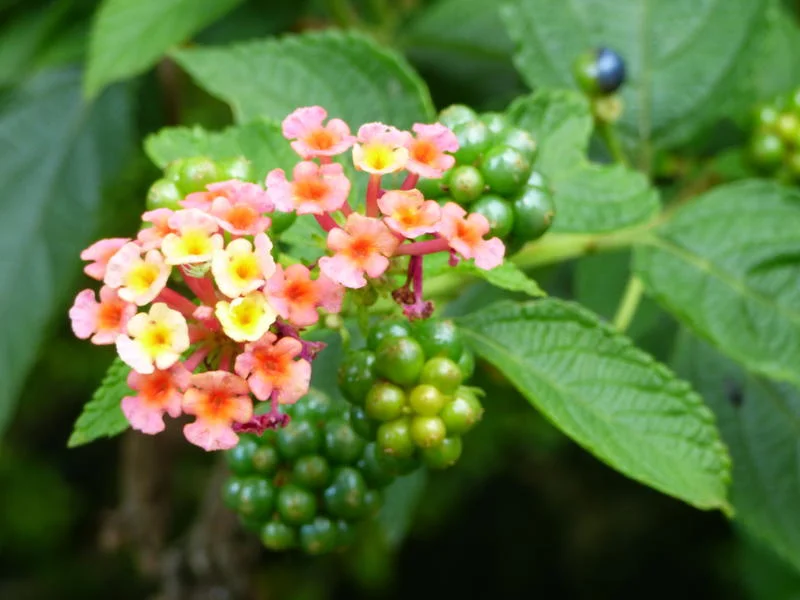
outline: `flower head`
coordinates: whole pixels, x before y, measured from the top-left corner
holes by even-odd
[[[255,249],[248,239],[240,238],[231,241],[225,249],[220,249],[215,251],[212,258],[211,269],[217,286],[222,293],[231,298],[245,295],[263,286],[267,279],[272,276],[275,271],[275,264],[271,254],[272,244],[266,234],[262,233],[255,236]]]
[[[407,147],[412,137],[409,133],[381,123],[370,123],[360,126],[358,133],[358,141],[353,148],[353,161],[357,169],[373,174],[381,175],[399,171],[406,167],[409,155]]]
[[[91,338],[92,343],[101,345],[114,343],[117,337],[126,331],[127,323],[136,312],[136,306],[121,299],[116,290],[107,286],[103,286],[100,291],[100,302],[96,301],[94,291],[89,289],[83,290],[77,295],[69,314],[73,331],[78,338],[83,339]]]
[[[449,170],[455,163],[454,157],[444,152],[455,152],[459,146],[457,139],[450,129],[438,123],[432,124],[421,124],[417,123],[412,128],[416,135],[408,144],[409,158],[406,166],[407,170],[423,177],[436,179],[441,177],[445,171]]]
[[[94,279],[101,281],[104,279],[107,265],[112,256],[122,247],[131,240],[129,238],[106,238],[98,241],[82,251],[80,255],[81,260],[91,261],[84,269],[85,274]]]
[[[398,244],[398,240],[380,219],[365,217],[357,213],[352,213],[348,216],[344,229],[334,228],[328,233],[327,247],[335,252],[334,256],[322,257],[319,261],[321,272],[334,281],[351,288],[359,288],[366,285],[365,273],[371,277],[378,277],[388,268],[390,258]]]
[[[327,125],[322,125],[327,115],[325,109],[319,106],[299,107],[282,121],[282,130],[284,137],[292,141],[290,146],[304,159],[323,156],[333,156],[344,152],[354,143],[355,139],[350,133],[350,129],[344,121],[335,118],[328,121]]]
[[[223,237],[218,233],[219,227],[217,220],[198,209],[186,209],[175,212],[169,219],[168,224],[176,233],[170,233],[165,236],[162,243],[162,248],[167,264],[173,265],[202,263],[210,261],[214,251],[223,247]]]
[[[271,219],[262,214],[273,210],[273,204],[268,194],[259,186],[252,183],[235,180],[212,183],[207,186],[209,193],[214,195],[208,211],[216,219],[218,224],[225,230],[237,235],[255,235],[262,232],[270,226]]]
[[[149,250],[142,258],[142,249],[136,242],[128,242],[108,262],[104,281],[107,286],[118,290],[119,297],[126,301],[134,303],[140,306],[147,304],[154,300],[166,285],[171,270],[158,250]]]
[[[494,268],[502,263],[505,249],[501,240],[496,237],[486,240],[482,237],[489,232],[490,226],[487,219],[482,215],[475,213],[470,214],[465,218],[466,212],[462,207],[449,201],[441,210],[442,219],[439,230],[439,234],[448,241],[451,247],[465,258],[474,258],[477,267],[487,270]]]
[[[293,403],[307,393],[310,381],[311,367],[307,360],[295,360],[302,350],[302,343],[294,337],[284,337],[276,342],[277,338],[274,334],[268,334],[257,342],[246,345],[245,351],[236,358],[235,370],[238,375],[247,379],[250,389],[259,400],[268,400],[274,393],[279,403]]]
[[[266,184],[270,195],[277,209],[284,212],[295,211],[299,214],[322,214],[340,209],[347,199],[351,185],[340,164],[335,163],[320,165],[310,161],[302,161],[295,166],[293,172],[294,182],[288,182],[283,169],[274,169],[267,175]]]
[[[122,399],[121,409],[133,428],[147,434],[157,434],[165,429],[163,418],[165,412],[174,418],[178,417],[181,413],[182,392],[188,387],[190,379],[190,373],[181,363],[177,363],[168,370],[156,370],[149,374],[140,374],[133,370],[129,374],[127,380],[128,386],[138,393],[134,396],[127,396]]]
[[[152,374],[156,368],[163,370],[167,369],[177,362],[182,354],[189,346],[188,326],[184,317],[178,312],[159,302],[152,305],[148,313],[138,313],[129,320],[127,326],[127,335],[121,335],[115,340],[119,357],[134,370],[142,374]]]
[[[277,313],[269,304],[264,294],[258,290],[245,296],[235,299],[230,302],[221,301],[216,304],[215,313],[221,324],[226,335],[237,342],[256,341],[264,335],[277,317]]]
[[[238,443],[238,437],[231,427],[233,423],[246,423],[252,416],[252,403],[249,396],[249,389],[245,380],[227,371],[210,371],[191,375],[190,386],[183,395],[182,407],[185,413],[197,416],[196,420],[184,426],[184,434],[188,441],[208,451],[230,449]]]
[[[317,322],[319,317],[317,308],[321,306],[332,312],[336,312],[341,306],[343,288],[322,274],[317,280],[311,279],[309,269],[303,265],[295,264],[284,269],[279,266],[273,276],[268,280],[265,290],[270,303],[281,317],[288,320],[297,327],[304,327]]]
[[[144,250],[159,248],[165,236],[175,231],[169,225],[169,219],[175,213],[171,209],[165,208],[159,208],[143,213],[142,218],[142,222],[151,223],[151,226],[141,229],[137,236],[137,241]]]
[[[378,205],[381,211],[386,217],[384,221],[391,229],[408,238],[414,238],[424,234],[434,233],[437,231],[441,213],[439,205],[433,200],[425,200],[421,192],[415,188],[409,190],[394,190],[386,192],[378,201]]]

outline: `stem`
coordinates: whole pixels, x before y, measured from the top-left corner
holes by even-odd
[[[353,210],[348,201],[346,200],[340,209],[342,213],[345,217],[348,217],[353,211]]]
[[[371,174],[369,180],[366,193],[366,216],[371,217],[376,217],[379,215],[379,211],[377,203],[380,187],[381,179],[381,175]]]
[[[316,214],[314,216],[320,226],[327,232],[331,231],[333,229],[338,227],[338,225],[334,219],[328,214],[324,214],[320,215]]]
[[[358,24],[358,20],[350,3],[346,0],[326,0],[327,9],[333,19],[340,28],[350,28],[354,27]]]
[[[621,332],[626,331],[634,317],[643,295],[644,289],[642,281],[636,276],[632,275],[628,281],[623,295],[613,320],[614,327]]]
[[[400,189],[407,190],[411,189],[415,187],[419,179],[419,175],[413,173],[409,173],[403,182]]]
[[[218,300],[215,292],[213,283],[208,278],[204,277],[200,278],[191,276],[184,267],[181,271],[183,278],[187,286],[203,303],[211,307],[215,306]]]
[[[449,242],[443,238],[428,240],[400,245],[395,251],[394,256],[407,255],[413,256],[420,255],[424,255],[447,250],[449,247]]]
[[[153,301],[156,302],[164,302],[169,307],[179,312],[188,319],[192,319],[197,306],[190,300],[176,291],[169,288],[164,288]]]
[[[631,166],[624,152],[623,148],[616,130],[612,124],[605,121],[598,121],[596,124],[596,130],[605,143],[611,155],[616,162],[625,166]]]

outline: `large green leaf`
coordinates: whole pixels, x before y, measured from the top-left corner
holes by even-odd
[[[512,0],[504,6],[502,13],[511,36],[518,46],[516,65],[530,86],[575,87],[571,67],[577,55],[590,48],[605,46],[615,49],[626,61],[628,80],[621,90],[625,108],[620,127],[626,137],[639,144],[656,143],[668,146],[683,141],[727,112],[744,109],[750,101],[750,95],[740,93],[747,80],[750,63],[762,35],[766,0],[601,0],[574,2],[553,2],[549,0]]]
[[[254,41],[226,47],[186,49],[175,52],[173,56],[203,88],[231,105],[239,123],[263,116],[281,120],[297,107],[316,104],[326,107],[330,115],[345,119],[354,128],[365,122],[380,120],[399,127],[409,127],[413,122],[432,118],[433,108],[425,85],[401,57],[362,34],[325,31],[285,37],[279,40]]]
[[[88,244],[96,224],[102,187],[131,146],[130,109],[127,94],[121,89],[112,89],[90,106],[81,99],[79,71],[46,73],[32,80],[11,97],[0,116],[0,148],[4,149],[0,170],[0,183],[6,199],[0,204],[0,313],[3,317],[3,334],[0,339],[0,429],[5,424],[22,383],[34,361],[53,311],[62,307],[67,289],[78,269],[80,250]]]
[[[46,42],[52,45],[52,38],[70,6],[63,0],[34,11],[28,11],[9,21],[5,26],[0,29],[0,85],[12,85],[28,74],[37,54],[44,49]]]
[[[733,362],[719,354],[710,346],[684,330],[680,336],[674,361],[677,371],[692,381],[713,409],[733,461],[733,482],[730,495],[737,519],[752,534],[767,544],[796,568],[800,569],[800,416],[800,392],[791,386],[748,374]]]
[[[96,14],[90,38],[89,57],[85,86],[86,94],[93,95],[109,83],[139,74],[151,67],[173,46],[185,40],[226,13],[243,0],[104,0]]]
[[[768,0],[767,21],[766,29],[761,39],[757,59],[752,66],[753,71],[751,75],[757,97],[767,99],[774,95],[786,92],[790,87],[800,84],[800,61],[796,60],[800,52],[800,27],[792,11],[781,0]]]
[[[524,303],[501,302],[458,320],[464,336],[476,352],[502,372],[532,404],[568,435],[601,459],[628,476],[701,508],[727,508],[726,491],[730,467],[728,455],[715,426],[713,415],[689,385],[578,305],[552,299]]]
[[[440,291],[447,291],[459,296],[471,278],[484,280],[496,287],[513,292],[520,292],[533,297],[545,296],[546,294],[537,283],[511,261],[507,260],[497,267],[489,270],[480,269],[471,261],[460,260],[455,266],[451,266],[449,262],[450,257],[448,253],[436,253],[425,257],[424,266],[426,276],[429,281],[427,289],[429,294],[432,288],[434,295]]]
[[[768,181],[747,180],[716,188],[677,211],[669,222],[658,230],[649,245],[636,248],[634,266],[650,294],[691,329],[718,347],[721,351],[754,371],[776,379],[790,381],[800,385],[800,237],[800,192]]]
[[[553,187],[556,210],[552,231],[575,233],[612,231],[644,223],[652,219],[659,209],[658,194],[644,175],[620,165],[602,165],[590,163],[586,157],[592,126],[592,118],[588,103],[582,95],[568,90],[541,90],[529,96],[519,98],[509,107],[509,115],[516,125],[532,133],[540,147],[535,167],[546,176]]]
[[[68,442],[70,448],[86,444],[101,437],[112,437],[126,430],[130,426],[121,409],[121,402],[124,397],[134,393],[127,385],[127,379],[130,369],[121,359],[115,358],[111,364],[101,384],[95,392],[91,400],[85,404],[82,411],[75,424]]]

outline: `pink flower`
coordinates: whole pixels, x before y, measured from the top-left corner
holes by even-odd
[[[133,370],[128,374],[127,383],[130,388],[138,392],[135,396],[127,396],[122,399],[121,407],[132,428],[147,434],[157,434],[165,429],[163,418],[165,412],[174,418],[180,416],[181,412],[182,392],[188,387],[191,373],[179,363],[167,370],[157,370],[150,374],[143,375]]]
[[[137,236],[137,241],[143,250],[147,250],[159,248],[165,236],[175,231],[169,226],[169,219],[175,212],[167,208],[160,208],[143,213],[142,217],[142,221],[153,225],[140,230]]]
[[[121,359],[134,370],[142,374],[152,374],[156,369],[165,370],[175,364],[180,358],[182,353],[188,349],[190,343],[187,322],[181,313],[170,308],[164,303],[159,302],[153,304],[148,313],[137,313],[127,323],[127,335],[120,335],[116,340],[117,352]]]
[[[490,226],[486,218],[482,215],[475,213],[470,214],[465,218],[466,212],[460,205],[448,201],[441,210],[442,219],[438,233],[449,242],[451,248],[467,259],[474,258],[476,266],[485,270],[491,269],[503,263],[505,248],[502,242],[496,237],[484,241],[483,236],[489,232]]]
[[[171,269],[165,262],[161,253],[157,250],[149,250],[142,259],[142,249],[136,242],[128,242],[110,260],[107,267],[104,282],[110,287],[118,290],[119,297],[126,301],[135,303],[140,306],[147,304],[154,300],[166,285]]]
[[[292,148],[304,159],[323,156],[332,156],[342,153],[352,146],[355,140],[350,134],[350,130],[347,124],[339,119],[331,119],[326,126],[322,124],[327,115],[326,110],[319,106],[298,108],[285,118],[282,124],[283,136],[290,140]]]
[[[270,195],[277,209],[283,212],[291,212],[295,211],[299,214],[322,214],[340,209],[347,199],[350,189],[350,180],[344,175],[342,165],[335,163],[321,165],[308,161],[302,161],[295,166],[293,172],[294,182],[287,181],[283,169],[274,169],[267,175],[266,184]]]
[[[374,278],[380,276],[387,268],[391,257],[399,242],[380,219],[365,217],[357,213],[352,213],[348,216],[344,229],[334,228],[329,232],[327,242],[328,248],[334,251],[335,255],[331,257],[322,257],[319,261],[321,272],[334,281],[351,288],[359,288],[366,285],[364,273]]]
[[[273,210],[273,204],[268,194],[259,186],[255,184],[236,180],[212,183],[207,186],[210,193],[215,195],[208,210],[211,215],[215,217],[220,227],[227,231],[237,235],[255,235],[263,232],[271,225],[271,219],[262,214]]]
[[[381,175],[396,172],[405,168],[408,160],[409,154],[407,147],[411,141],[411,137],[409,133],[378,122],[362,125],[358,130],[358,141],[353,148],[353,159],[355,167],[360,170],[377,175]]]
[[[169,219],[168,224],[175,232],[166,235],[162,243],[162,248],[167,264],[171,265],[205,263],[211,260],[214,251],[223,247],[223,237],[218,233],[219,225],[216,219],[198,209],[186,209],[175,212]]]
[[[101,281],[104,279],[107,265],[108,262],[115,253],[131,239],[129,238],[106,238],[98,241],[82,251],[80,255],[81,259],[87,261],[94,261],[84,267],[84,273],[94,279]]]
[[[411,127],[417,136],[408,143],[409,157],[406,169],[410,172],[427,178],[438,179],[455,164],[455,158],[444,152],[455,152],[459,146],[457,139],[450,129],[438,123],[432,124],[418,124]]]
[[[305,327],[317,322],[319,317],[317,308],[322,306],[331,312],[338,312],[341,308],[343,288],[323,275],[316,280],[311,280],[309,268],[296,263],[283,270],[279,265],[274,275],[268,281],[265,289],[270,304],[282,318],[287,319],[297,327]]]
[[[238,437],[231,427],[233,423],[246,423],[252,416],[253,412],[247,384],[243,379],[229,372],[219,370],[191,375],[190,386],[184,393],[182,407],[185,413],[197,416],[196,420],[184,426],[184,434],[188,441],[208,451],[230,449],[238,443]]]
[[[136,312],[136,306],[119,298],[117,291],[107,286],[103,286],[100,291],[100,302],[95,301],[95,291],[88,289],[79,292],[72,307],[69,312],[73,331],[78,338],[83,339],[91,338],[92,343],[100,345],[113,344],[118,336],[126,331],[127,323]]]
[[[274,334],[269,333],[256,342],[247,344],[244,352],[237,357],[235,364],[235,372],[242,377],[247,379],[250,389],[259,400],[266,401],[275,393],[279,403],[293,403],[308,392],[312,365],[306,360],[294,360],[302,352],[302,343],[296,338],[284,337],[276,342],[277,338]]]
[[[384,221],[391,229],[408,238],[414,238],[424,234],[434,233],[438,230],[438,225],[441,215],[440,206],[433,200],[425,200],[421,192],[416,189],[387,191],[378,201],[378,205],[381,211],[386,217]]]

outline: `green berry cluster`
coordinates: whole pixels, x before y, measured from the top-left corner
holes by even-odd
[[[462,385],[474,372],[474,355],[463,345],[459,332],[451,320],[425,319],[412,322],[401,320],[386,320],[374,326],[368,334],[366,348],[350,352],[343,360],[339,374],[339,383],[342,393],[352,404],[352,422],[358,433],[374,442],[376,457],[383,460],[391,459],[402,470],[413,471],[421,462],[431,468],[441,469],[453,466],[460,456],[462,449],[461,436],[473,428],[482,417],[483,409],[474,389]]]
[[[346,547],[353,541],[356,523],[374,515],[382,505],[381,489],[406,470],[378,453],[374,443],[370,443],[357,433],[346,402],[334,401],[315,390],[284,410],[292,418],[287,426],[279,430],[267,430],[260,437],[252,434],[241,435],[239,444],[225,454],[233,475],[224,485],[223,498],[227,506],[236,511],[245,527],[259,534],[264,545],[271,550],[301,549],[308,554],[322,554]]]
[[[504,240],[511,251],[515,251],[525,243],[541,237],[550,226],[554,215],[554,204],[549,187],[541,174],[533,169],[538,148],[536,142],[528,132],[513,126],[504,114],[496,112],[478,114],[465,105],[453,105],[440,112],[439,121],[452,129],[459,143],[459,148],[454,154],[456,164],[438,180],[421,180],[417,186],[426,198],[436,199],[442,203],[452,201],[486,217],[491,227],[491,234]]]
[[[778,97],[771,102],[760,105],[755,109],[753,129],[749,142],[749,159],[756,168],[787,183],[800,182],[800,88],[796,88],[792,93]]]

